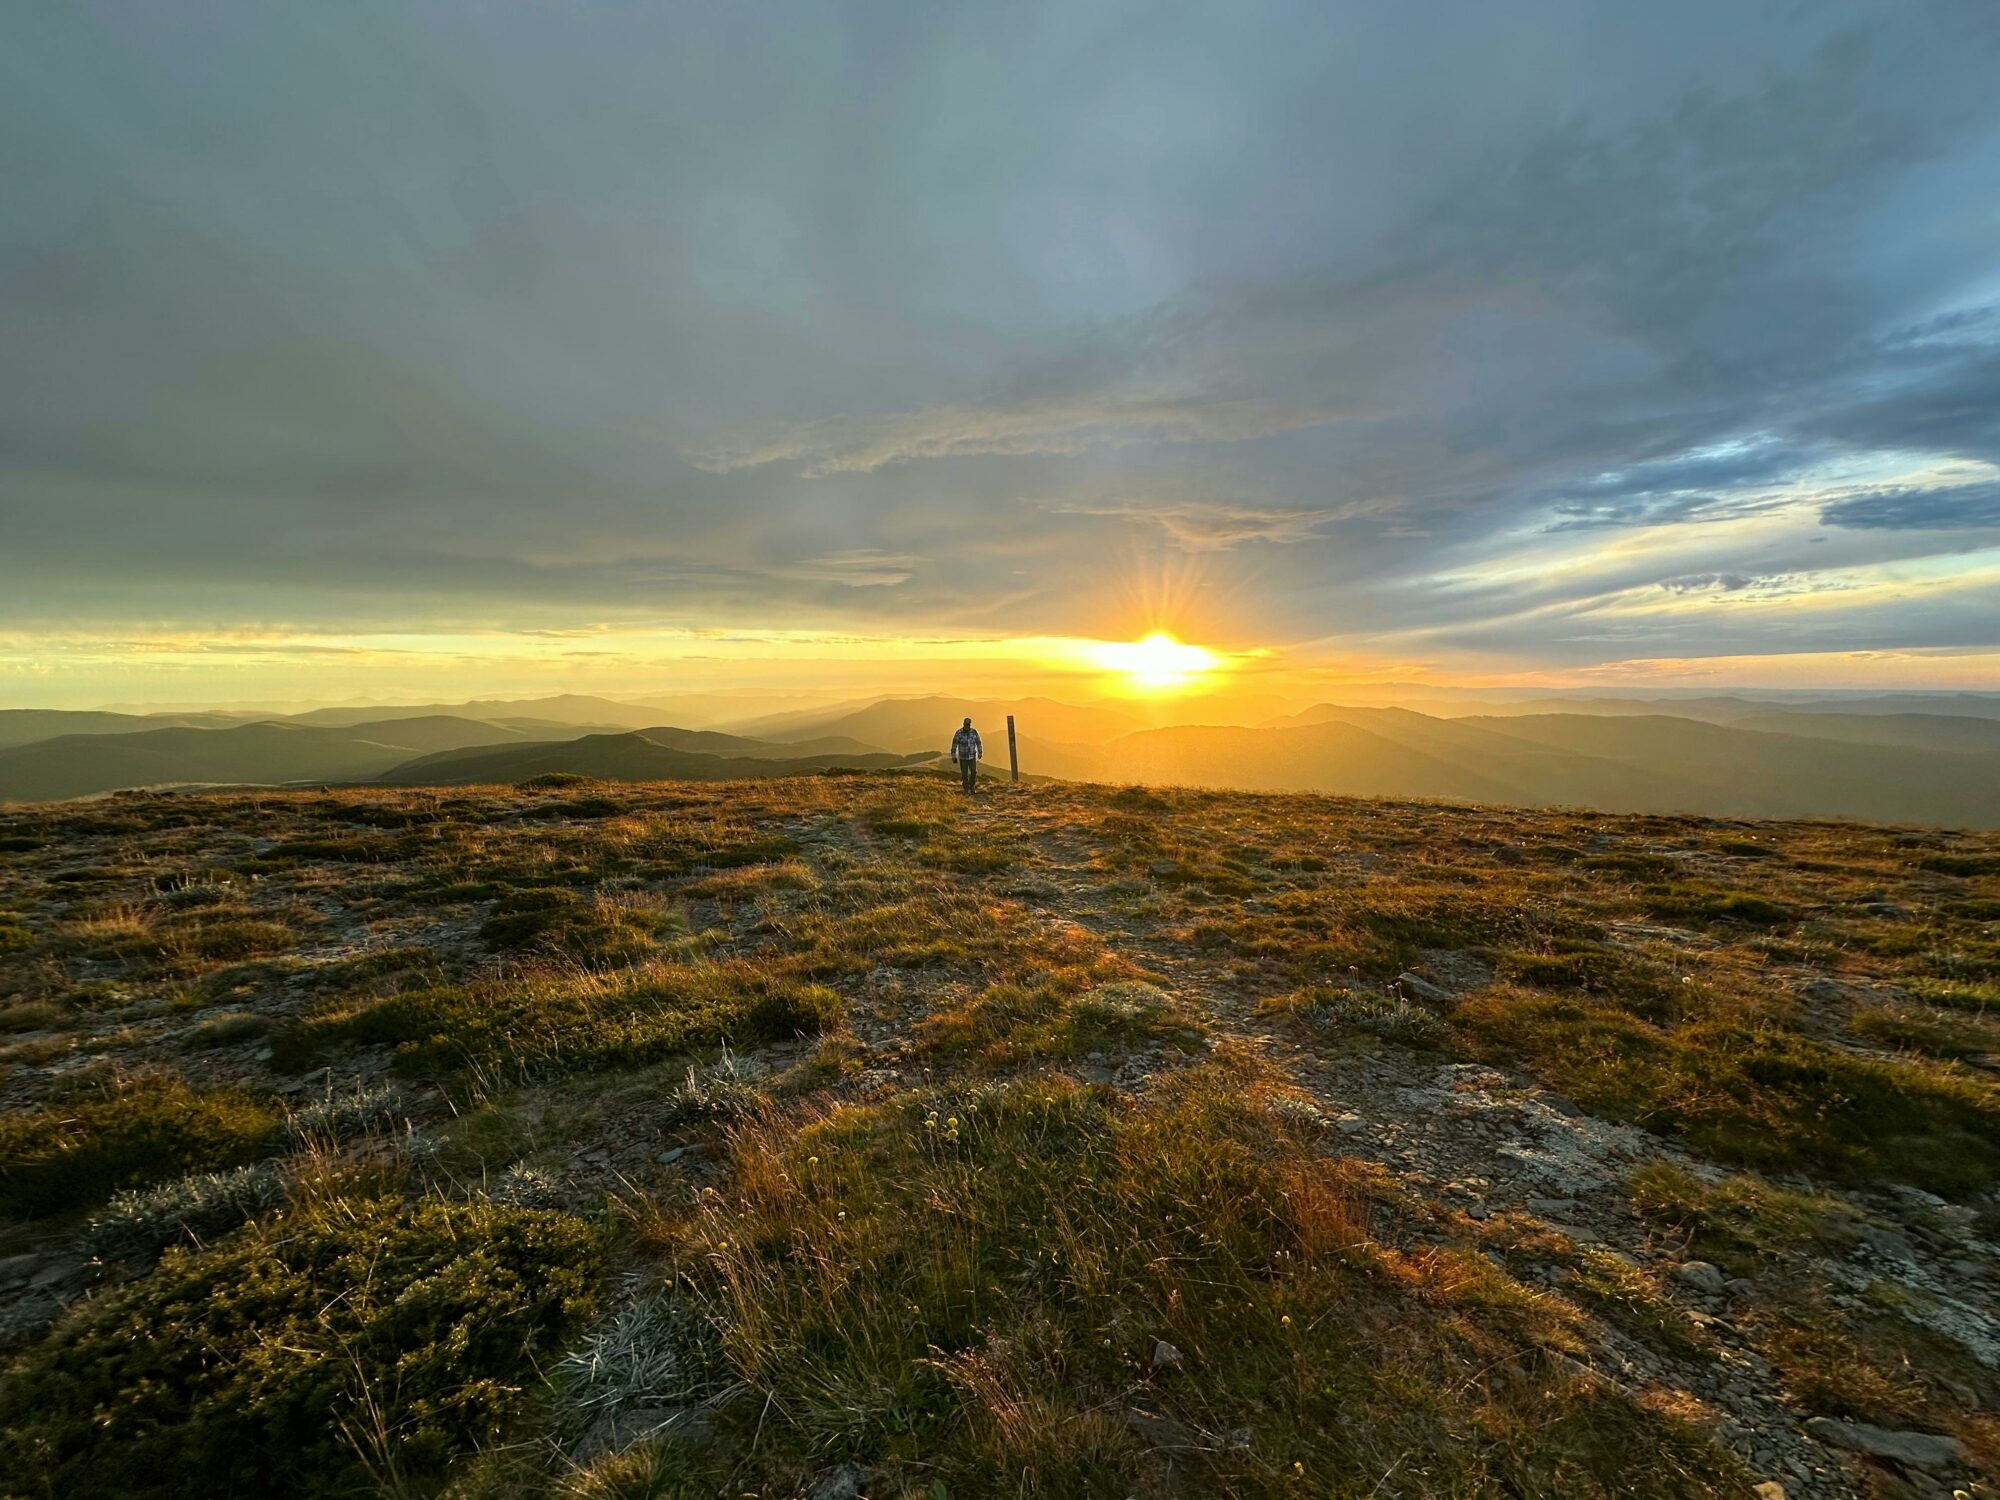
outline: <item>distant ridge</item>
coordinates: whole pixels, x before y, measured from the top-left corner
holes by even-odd
[[[109,734],[70,734],[0,750],[0,799],[55,800],[126,788],[179,782],[280,784],[293,781],[366,780],[419,754],[522,738],[517,732],[487,723],[441,715],[335,728],[288,722],[256,722],[220,728],[168,728]]]
[[[1096,779],[1533,805],[1566,805],[1612,811],[1700,812],[1715,815],[1854,818],[1977,827],[2000,826],[2000,753],[1879,741],[1868,743],[1749,729],[1663,715],[1557,714],[1436,718],[1406,709],[1327,709],[1316,723],[1261,729],[1175,727],[1124,736],[1097,752]]]
[[[698,732],[669,730],[583,736],[574,740],[451,751],[417,758],[379,775],[376,780],[385,785],[473,785],[511,783],[556,772],[620,781],[760,779],[836,768],[891,769],[928,760],[926,755],[905,756],[879,752],[795,756],[718,754],[680,748],[662,741],[660,734],[693,736]]]

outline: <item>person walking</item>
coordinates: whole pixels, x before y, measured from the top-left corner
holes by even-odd
[[[983,756],[983,747],[979,733],[973,726],[972,719],[968,716],[954,736],[951,745],[951,757],[959,766],[963,791],[975,795],[979,762]]]

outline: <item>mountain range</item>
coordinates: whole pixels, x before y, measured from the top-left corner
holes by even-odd
[[[1687,811],[1736,816],[1821,816],[1982,827],[2000,825],[2000,697],[1925,695],[1782,700],[1732,696],[1677,700],[1542,698],[1500,703],[1454,700],[1417,707],[1327,704],[1253,723],[1169,723],[1174,705],[916,697],[883,698],[754,717],[724,730],[657,724],[652,706],[582,695],[446,705],[325,707],[279,718],[179,710],[157,715],[37,710],[0,711],[0,800],[53,800],[139,786],[324,782],[457,785],[511,782],[560,771],[608,780],[725,779],[922,765],[938,758],[960,720],[970,716],[984,733],[990,774],[1006,767],[1006,716],[1015,716],[1022,769],[1030,775],[1120,783],[1186,784],[1629,811]]]

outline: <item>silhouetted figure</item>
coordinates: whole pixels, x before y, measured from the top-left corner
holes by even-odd
[[[953,738],[951,746],[951,757],[959,766],[963,791],[975,795],[979,761],[983,758],[983,748],[980,736],[974,727],[970,717],[966,717]]]

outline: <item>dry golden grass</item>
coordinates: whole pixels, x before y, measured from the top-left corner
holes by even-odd
[[[574,1248],[598,1299],[673,1330],[676,1409],[700,1405],[708,1442],[656,1441],[573,1463],[561,1457],[596,1417],[541,1353],[466,1335],[462,1385],[487,1427],[393,1414],[394,1368],[429,1335],[386,1318],[330,1396],[363,1473],[455,1497],[792,1495],[847,1462],[882,1496],[1712,1495],[1748,1485],[1682,1374],[1717,1360],[1718,1340],[1661,1275],[1517,1212],[1472,1218],[1429,1183],[1359,1161],[1328,1115],[1344,1102],[1273,1061],[1280,1043],[1333,1071],[1385,1057],[1412,1078],[1454,1059],[1518,1067],[1599,1120],[1631,1123],[1731,1169],[1719,1177],[1649,1166],[1624,1194],[1651,1245],[1716,1261],[1748,1288],[1730,1310],[1794,1409],[1947,1429],[1989,1454],[1991,1377],[1884,1291],[1857,1308],[1799,1268],[1850,1253],[1869,1218],[1843,1193],[1894,1181],[1973,1204],[1971,1223],[2000,1172],[2000,1099],[1990,1067],[2000,995],[2000,839],[1978,834],[1049,785],[969,803],[925,775],[832,775],[738,785],[490,788],[141,798],[0,814],[0,1183],[24,1218],[0,1231],[0,1254],[69,1244],[111,1191],[255,1161],[288,1183],[287,1213],[357,1223],[390,1199],[452,1231],[437,1260],[476,1283],[482,1235],[504,1231]],[[120,1467],[147,1374],[100,1338],[89,1379],[105,1421],[53,1423],[78,1453],[67,1494]],[[191,1256],[190,1286],[281,1253],[280,1219],[252,1209],[254,1222]],[[72,1390],[75,1313],[10,1356],[41,1390]],[[1654,1377],[1616,1385],[1591,1370],[1614,1341],[1653,1360]],[[231,1427],[248,1475],[290,1472]],[[290,1125],[320,1100],[308,1148]],[[255,1301],[228,1304],[254,1338]]]

